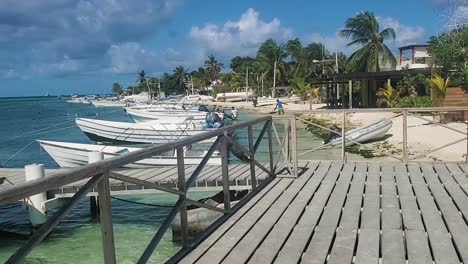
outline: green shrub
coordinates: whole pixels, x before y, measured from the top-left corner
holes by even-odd
[[[430,97],[430,96],[409,97],[408,97],[407,95],[407,97],[403,97],[399,99],[395,105],[395,107],[400,108],[409,108],[416,107],[420,108],[425,107],[431,107],[432,105],[432,101]]]

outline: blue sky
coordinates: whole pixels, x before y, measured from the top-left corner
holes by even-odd
[[[355,49],[346,47],[346,40],[336,37],[336,32],[342,28],[345,20],[360,11],[373,11],[378,17],[382,28],[393,27],[397,33],[397,40],[388,44],[393,50],[402,45],[425,43],[430,36],[440,32],[448,12],[446,8],[454,5],[457,0],[399,0],[387,1],[365,0],[332,0],[322,1],[300,0],[229,1],[201,0],[52,0],[32,1],[2,0],[0,4],[0,78],[2,89],[0,97],[53,94],[90,93],[110,92],[112,83],[116,81],[126,85],[135,83],[137,70],[143,69],[154,76],[171,70],[179,64],[191,69],[196,69],[210,53],[228,65],[231,57],[236,55],[253,56],[260,43],[270,37],[280,41],[298,37],[304,42],[322,42],[331,50],[339,50],[349,54]]]

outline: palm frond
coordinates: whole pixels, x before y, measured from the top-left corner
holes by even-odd
[[[396,38],[396,34],[394,29],[392,28],[387,28],[385,29],[381,32],[379,34],[382,38],[384,40],[390,39],[394,40]]]

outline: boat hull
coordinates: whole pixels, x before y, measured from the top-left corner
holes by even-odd
[[[88,159],[89,153],[99,151],[104,153],[104,159],[115,157],[123,154],[124,153],[140,150],[140,148],[131,148],[115,146],[109,146],[73,143],[48,141],[37,140],[40,144],[59,165],[60,167],[67,168],[82,166],[88,164]],[[125,166],[135,168],[161,166],[172,166],[177,164],[177,158],[173,156],[153,156],[153,157],[141,160]],[[186,156],[183,162],[187,165],[198,165],[204,157],[202,156]],[[221,165],[221,159],[217,156],[210,158],[207,164],[214,165]]]
[[[392,121],[384,119],[377,122],[373,124],[363,127],[354,129],[347,132],[345,136],[346,138],[346,145],[349,146],[356,144],[355,142],[362,143],[383,138],[392,127]],[[328,145],[335,146],[341,145],[342,137],[339,137],[329,142]]]
[[[138,123],[116,122],[81,118],[77,118],[76,121],[77,126],[92,140],[96,142],[103,142],[115,144],[118,143],[137,143],[160,144],[166,143],[202,133],[208,130],[202,130],[202,127],[190,122],[166,124],[153,121],[154,122]],[[203,141],[205,143],[214,142],[215,138],[214,138]]]

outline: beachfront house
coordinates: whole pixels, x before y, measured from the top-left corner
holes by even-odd
[[[404,77],[405,71],[412,75],[422,74],[430,77],[430,56],[428,52],[428,45],[412,45],[399,48],[400,54],[399,58],[396,58],[397,63],[396,67],[389,64],[382,64],[379,72],[364,72],[336,73],[320,78],[313,85],[324,87],[326,90],[326,100],[328,108],[377,107],[377,93],[378,89],[390,84],[395,87],[400,80]],[[353,96],[352,87],[354,82],[359,82],[360,86],[360,92],[359,96]]]

